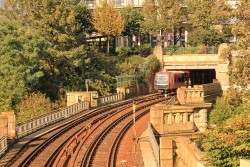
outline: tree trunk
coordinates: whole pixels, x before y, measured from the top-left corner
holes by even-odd
[[[109,53],[110,43],[110,36],[108,34],[107,39],[107,54],[109,57]]]
[[[175,36],[174,27],[172,27],[172,34],[171,45],[174,46],[175,44]]]

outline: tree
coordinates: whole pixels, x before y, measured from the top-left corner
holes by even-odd
[[[197,28],[189,35],[188,36],[188,40],[187,44],[191,46],[197,46],[201,45],[206,46],[219,46],[219,44],[223,43],[227,41],[228,41],[228,39],[225,35],[225,34],[216,30],[212,29],[207,30],[201,27],[198,28]]]
[[[155,3],[154,0],[144,0],[142,6],[142,12],[144,19],[144,20],[140,22],[141,28],[142,33],[148,33],[152,35],[155,32],[159,30],[156,23],[157,17],[157,8]]]
[[[11,20],[19,20],[28,28],[39,31],[44,38],[51,43],[51,47],[45,52],[45,59],[41,62],[43,65],[44,77],[40,78],[40,83],[43,84],[40,91],[48,96],[53,100],[58,99],[59,97],[58,93],[60,89],[75,90],[80,90],[83,88],[82,84],[76,85],[76,81],[83,84],[86,77],[84,73],[86,67],[85,62],[87,58],[85,43],[86,34],[92,32],[91,16],[90,11],[82,1],[78,0],[74,2],[70,0],[38,1],[29,0],[21,1],[15,1],[7,0],[6,5],[14,10],[9,10],[9,8],[3,9],[1,10],[5,18]]]
[[[120,12],[125,21],[125,32],[124,30],[123,35],[128,36],[129,46],[132,46],[132,36],[134,35],[136,36],[141,35],[140,28],[140,22],[144,20],[144,18],[140,10],[140,9],[129,6],[126,7],[122,8],[121,8]]]
[[[209,123],[212,124],[218,124],[224,122],[229,118],[231,117],[233,112],[232,113],[232,109],[228,102],[227,98],[225,97],[217,97],[216,101],[210,113],[209,114]]]
[[[250,96],[249,95],[249,90],[246,88],[249,86],[250,82],[249,70],[250,68],[250,54],[249,50],[250,38],[250,31],[249,27],[250,27],[249,15],[250,9],[246,6],[250,6],[250,2],[242,0],[243,1],[237,1],[237,2],[233,11],[232,12],[232,17],[235,18],[232,27],[232,33],[236,39],[235,43],[233,43],[229,44],[227,49],[225,49],[223,53],[222,52],[221,57],[229,61],[228,74],[230,79],[229,82],[230,86],[236,88],[240,91],[241,99],[243,102],[247,102]]]
[[[250,149],[250,130],[249,132],[250,126],[250,119],[249,114],[244,113],[239,117],[229,120],[225,123],[221,124],[217,124],[214,128],[208,130],[201,136],[200,140],[202,147],[207,153],[207,158],[209,159],[209,163],[205,166],[228,167],[236,167],[240,166],[240,159],[249,159],[250,157],[249,153]]]
[[[172,45],[176,45],[176,44],[181,38],[181,33],[183,28],[183,22],[186,22],[187,20],[187,16],[186,7],[182,7],[182,6],[179,1],[180,0],[157,0],[159,14],[158,12],[158,21],[159,29],[164,31],[171,30],[173,38],[172,39]],[[165,39],[167,38],[167,34],[165,34]],[[176,34],[179,33],[178,35]]]
[[[218,45],[225,42],[228,42],[231,35],[231,30],[230,21],[232,18],[232,6],[227,1],[223,0],[214,1],[212,0],[199,0],[195,1],[189,1],[187,9],[189,17],[189,22],[195,30],[188,36],[188,44],[192,46],[203,45],[213,46],[214,45]]]
[[[0,65],[0,77],[1,75],[0,84],[0,112],[13,110],[16,111],[18,110],[18,105],[22,97],[27,93],[34,92],[38,91],[41,87],[40,79],[44,76],[43,67],[41,63],[45,58],[46,54],[46,50],[50,47],[50,43],[48,43],[42,35],[35,31],[23,26],[16,21],[11,22],[0,19]]]
[[[161,66],[160,62],[157,58],[156,56],[151,54],[152,55],[149,55],[146,59],[146,60],[141,68],[139,72],[139,75],[142,76],[141,78],[143,82],[151,82],[155,79],[153,79],[156,72],[158,72],[160,70],[160,66]]]
[[[117,91],[115,90],[114,89],[114,80],[116,75],[119,75],[116,65],[118,62],[118,57],[116,56],[110,56],[108,59],[107,57],[104,53],[100,52],[98,52],[98,48],[93,47],[88,51],[89,57],[90,55],[88,67],[88,72],[87,70],[90,80],[91,78],[91,86],[92,90],[96,90],[102,95],[109,95],[110,93],[114,93]]]
[[[191,21],[194,28],[201,27],[204,29],[208,30],[209,29],[214,25],[215,25],[216,15],[216,13],[212,11],[214,11],[214,4],[212,0],[199,0],[195,1],[190,1],[188,8],[190,20]]]
[[[92,13],[92,18],[93,16],[92,22],[97,32],[106,36],[107,36],[107,53],[109,56],[110,41],[111,37],[117,36],[121,35],[124,30],[124,28],[125,24],[124,19],[121,15],[119,11],[115,8],[114,4],[109,4],[105,1],[103,1],[100,3],[100,7],[99,5],[96,5]]]

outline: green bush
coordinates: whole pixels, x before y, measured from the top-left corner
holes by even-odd
[[[168,46],[170,47],[166,47],[164,48],[164,52],[166,55],[170,55],[177,54],[178,50],[178,46]]]
[[[141,46],[137,45],[136,46],[132,48],[132,53],[135,55],[139,55],[140,53],[140,47]]]
[[[210,112],[208,117],[210,125],[211,124],[215,124],[220,123],[225,121],[232,116],[233,112],[225,97],[217,97],[216,101],[211,110],[211,112]]]
[[[145,44],[143,44],[140,49],[140,55],[143,55],[141,56],[146,57],[153,53],[153,49],[151,45],[147,43]]]
[[[119,56],[125,56],[132,52],[131,48],[127,46],[118,46],[120,47],[116,47],[115,52],[118,53]]]

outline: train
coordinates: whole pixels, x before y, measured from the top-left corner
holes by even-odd
[[[154,81],[154,87],[158,92],[165,93],[169,92],[174,91],[178,88],[182,86],[187,86],[188,82],[190,78],[190,71],[160,71],[155,74]]]

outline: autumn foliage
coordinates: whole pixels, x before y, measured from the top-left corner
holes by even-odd
[[[92,18],[92,23],[97,32],[105,36],[107,36],[107,53],[109,53],[110,38],[112,37],[121,35],[124,30],[125,26],[124,18],[121,15],[119,11],[115,8],[114,4],[108,4],[107,2],[103,1],[99,4],[101,5],[96,5],[93,11],[92,15],[93,19]]]

